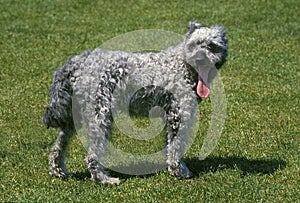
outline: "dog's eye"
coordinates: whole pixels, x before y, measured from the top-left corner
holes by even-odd
[[[197,43],[195,44],[200,45],[201,43],[201,41],[199,40],[195,42]]]
[[[209,49],[213,52],[218,52],[216,53],[221,52],[223,51],[223,48],[222,47],[217,45],[213,43],[210,43],[209,45]]]

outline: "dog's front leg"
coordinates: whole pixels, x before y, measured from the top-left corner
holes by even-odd
[[[182,117],[179,112],[179,108],[175,107],[175,109],[173,104],[171,110],[167,112],[167,158],[168,170],[170,174],[175,176],[179,178],[189,178],[193,175],[187,167],[185,163],[183,162],[182,157],[185,151],[186,143],[186,139],[184,134],[179,133],[183,118]]]

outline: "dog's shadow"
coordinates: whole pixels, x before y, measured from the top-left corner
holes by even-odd
[[[220,171],[228,169],[236,169],[241,171],[241,176],[244,176],[248,174],[273,174],[275,171],[283,169],[286,167],[286,161],[279,159],[249,159],[242,157],[231,156],[227,157],[209,157],[204,160],[200,160],[197,158],[185,159],[186,163],[190,169],[196,177],[202,174],[210,172],[215,173],[216,171]]]
[[[188,167],[194,174],[193,178],[197,178],[203,174],[211,172],[214,173],[220,171],[229,169],[240,170],[241,172],[241,177],[250,174],[264,174],[269,175],[274,173],[275,171],[284,169],[286,166],[286,161],[279,159],[249,159],[242,157],[231,156],[229,157],[209,157],[204,160],[200,160],[197,158],[190,158],[184,159]],[[80,180],[89,179],[90,175],[88,171],[83,172],[75,172],[73,175],[74,178]],[[118,173],[110,170],[111,175],[118,177],[125,180],[133,177],[134,176]],[[145,178],[152,176],[156,174],[148,174],[150,175],[139,176]]]

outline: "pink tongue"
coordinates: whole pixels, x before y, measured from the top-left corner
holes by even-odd
[[[200,78],[197,85],[197,92],[198,96],[200,96],[202,98],[206,98],[208,97],[210,93],[210,89],[206,86],[202,79]]]

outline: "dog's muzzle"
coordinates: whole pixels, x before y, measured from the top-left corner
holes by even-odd
[[[208,97],[210,93],[209,80],[209,74],[210,70],[214,67],[214,65],[207,57],[205,52],[203,51],[199,51],[194,55],[193,60],[194,62],[193,67],[197,70],[198,74],[198,82],[197,86],[196,91],[199,97],[203,98],[207,98]]]

